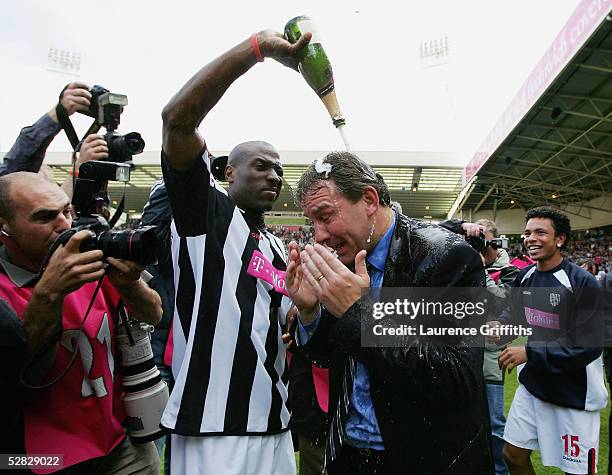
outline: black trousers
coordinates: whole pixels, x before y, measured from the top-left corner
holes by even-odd
[[[385,452],[376,450],[356,448],[345,444],[343,445],[339,455],[332,463],[328,465],[327,470],[329,475],[386,475],[391,473],[386,464]]]

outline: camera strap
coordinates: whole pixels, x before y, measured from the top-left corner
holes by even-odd
[[[62,97],[69,85],[66,85],[60,93],[59,98],[57,105],[55,109],[59,123],[66,134],[72,146],[73,150],[77,151],[79,147],[79,140],[75,130],[69,118],[66,108],[61,104]]]
[[[69,228],[61,233],[51,245],[48,250],[39,268],[38,275],[41,276],[45,270],[50,259],[53,254],[60,245],[65,245],[68,241],[77,231],[77,230],[73,228]]]
[[[75,346],[68,362],[59,375],[52,380],[43,384],[29,384],[27,376],[32,368],[38,365],[45,358],[45,354],[53,347],[60,338],[63,331],[61,320],[53,333],[41,347],[41,348],[28,359],[21,370],[19,376],[20,383],[27,389],[32,390],[37,390],[46,389],[56,384],[63,379],[73,365],[78,354],[79,348],[77,344]],[[103,275],[99,280],[90,300],[89,304],[78,331],[80,337],[84,332],[85,323],[94,304],[97,295],[101,287],[104,277]]]
[[[82,140],[79,140],[76,132],[71,122],[66,108],[62,105],[61,100],[64,93],[68,86],[67,84],[62,90],[59,96],[59,99],[55,109],[58,120],[60,125],[65,132],[67,137],[70,142],[72,147],[75,152],[79,151]],[[94,121],[85,134],[84,138],[93,133],[95,133],[100,129],[100,125],[94,119]]]
[[[61,103],[60,101],[55,108],[59,123],[66,134],[71,144],[72,148],[76,151],[79,147],[80,142],[73,126],[69,118],[67,111]]]
[[[109,227],[112,229],[115,225],[123,213],[125,206],[125,188],[123,194],[123,195],[121,200],[112,217],[109,222]]]
[[[126,332],[130,345],[133,346],[135,345],[135,341],[131,330],[129,324],[130,318],[127,312],[123,299],[120,299],[118,305],[118,325],[125,325]]]

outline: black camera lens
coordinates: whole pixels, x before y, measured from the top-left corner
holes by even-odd
[[[143,265],[155,264],[156,260],[156,238],[154,226],[146,226],[133,230],[126,230],[106,231],[101,233],[98,237],[97,248],[103,251],[104,256],[108,256],[133,261]]]
[[[227,165],[228,160],[228,156],[220,156],[216,157],[211,157],[211,172],[214,177],[219,181],[225,181],[225,169]]]
[[[145,143],[140,134],[135,132],[131,132],[123,136],[123,138],[126,148],[133,154],[137,154],[141,153],[144,149]]]
[[[131,160],[133,155],[142,153],[145,147],[145,143],[140,134],[136,132],[132,132],[124,135],[109,133],[105,135],[105,137],[109,151],[109,161],[121,162]]]

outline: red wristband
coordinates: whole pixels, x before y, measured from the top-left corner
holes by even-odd
[[[69,169],[68,174],[71,176],[78,177],[79,173],[79,171],[77,170],[74,171],[70,170]]]
[[[255,56],[258,62],[263,62],[264,58],[261,53],[256,33],[253,33],[251,37],[251,45]]]

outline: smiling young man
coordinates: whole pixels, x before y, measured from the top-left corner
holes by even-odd
[[[161,422],[171,433],[171,473],[176,474],[208,473],[223,474],[291,475],[296,469],[291,437],[288,431],[289,415],[287,407],[287,372],[285,366],[285,346],[281,338],[290,302],[268,276],[286,269],[284,247],[280,239],[266,230],[263,216],[279,197],[283,171],[278,152],[267,142],[255,141],[239,144],[229,155],[224,175],[229,184],[227,192],[213,177],[211,162],[206,143],[198,131],[199,125],[232,83],[265,57],[272,57],[289,66],[295,66],[295,55],[310,40],[308,33],[292,46],[279,32],[263,31],[242,42],[198,71],[171,100],[163,112],[163,138],[162,169],[174,220],[172,226],[172,251],[176,292],[176,307],[173,325],[173,346],[172,368],[175,384]]]
[[[499,356],[499,368],[511,370],[518,365],[525,364],[518,375],[520,383],[511,406],[504,434],[504,455],[512,474],[534,474],[530,459],[531,451],[540,449],[543,465],[558,467],[567,473],[578,474],[592,473],[589,461],[596,463],[599,439],[600,411],[607,404],[607,394],[604,382],[601,355],[601,339],[604,329],[597,303],[599,287],[592,275],[564,258],[561,252],[566,246],[571,236],[570,220],[563,212],[551,207],[539,207],[527,211],[524,244],[529,256],[536,264],[525,269],[515,279],[509,305],[500,318],[502,324],[513,323],[531,327],[533,331],[525,346],[507,347]]]

